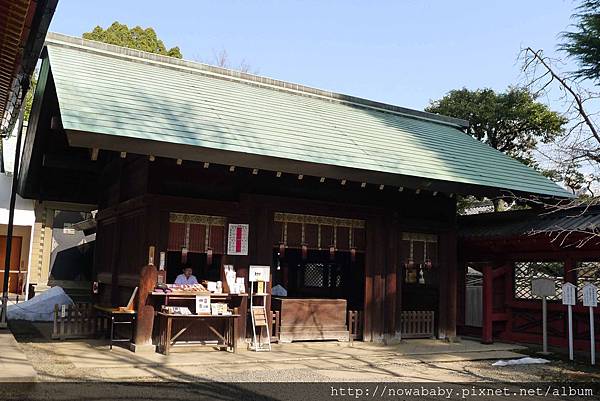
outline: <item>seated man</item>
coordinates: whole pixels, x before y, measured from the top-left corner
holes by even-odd
[[[192,268],[190,267],[185,267],[182,269],[184,273],[177,276],[174,284],[180,284],[178,285],[188,284],[186,285],[198,284],[198,282],[196,278],[192,273]]]

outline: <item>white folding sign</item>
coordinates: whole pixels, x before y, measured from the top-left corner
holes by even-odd
[[[265,266],[249,265],[249,282],[270,282],[270,266]]]
[[[567,282],[562,285],[562,304],[565,305],[576,305],[576,287],[574,284],[570,283]]]
[[[597,287],[591,283],[587,283],[583,288],[583,305],[587,307],[597,307],[598,291]]]

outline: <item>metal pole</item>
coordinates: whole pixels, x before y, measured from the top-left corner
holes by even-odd
[[[572,314],[572,306],[568,304],[568,324],[569,344],[569,358],[572,362],[574,358],[573,351],[573,335]]]
[[[543,353],[546,354],[548,353],[547,332],[547,302],[546,297],[545,295],[542,299],[543,325]]]
[[[2,298],[2,303],[0,313],[0,328],[7,328],[7,317],[6,315],[8,303],[8,288],[13,234],[15,207],[17,192],[19,170],[21,141],[23,128],[24,112],[24,104],[22,104],[19,115],[19,119],[17,135],[13,174],[12,187],[9,210],[9,218],[7,232],[5,265],[4,272]],[[28,92],[29,83],[26,81],[23,86],[23,97]]]
[[[591,364],[595,366],[595,343],[594,322],[594,313],[593,308],[591,305],[589,308],[590,329],[591,351]]]

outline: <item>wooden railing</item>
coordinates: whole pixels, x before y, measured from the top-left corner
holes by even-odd
[[[98,333],[105,332],[108,326],[106,319],[97,316],[91,303],[79,303],[70,305],[60,305],[56,304],[54,308],[54,322],[53,326],[52,339],[67,339],[93,337]]]
[[[271,331],[270,336],[271,334],[271,342],[279,342],[279,336],[280,316],[280,311],[272,311],[271,314],[272,320]]]
[[[402,338],[430,338],[434,337],[434,311],[403,311],[401,314],[401,332]]]
[[[357,311],[349,310],[347,313],[347,324],[349,332],[349,337],[351,341],[356,340],[362,339],[363,332],[362,321],[362,311]]]

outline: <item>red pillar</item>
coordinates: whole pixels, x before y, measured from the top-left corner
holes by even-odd
[[[487,344],[493,343],[493,330],[492,332],[493,322],[492,318],[493,310],[493,276],[492,267],[488,265],[483,267],[483,286],[482,307],[483,311],[482,334],[482,343]]]

